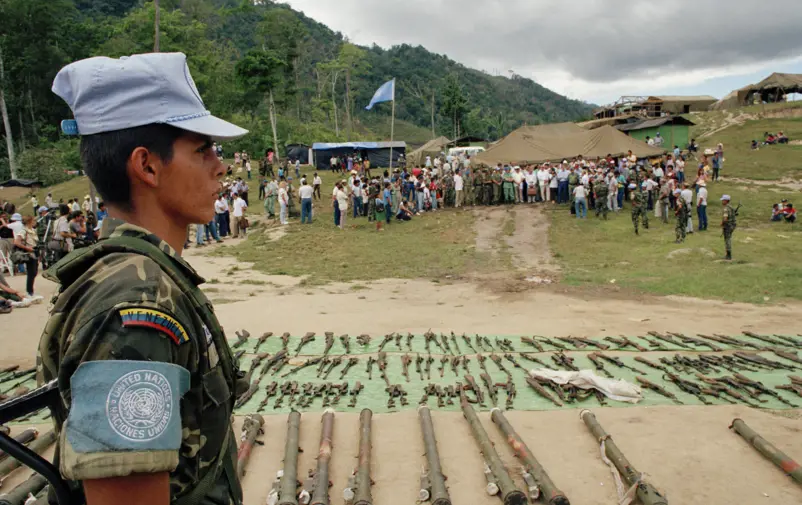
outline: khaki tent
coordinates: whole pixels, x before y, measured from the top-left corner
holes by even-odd
[[[450,142],[448,138],[441,136],[441,137],[431,140],[425,144],[423,146],[408,154],[407,159],[407,165],[411,167],[422,165],[424,163],[426,156],[430,156],[433,158],[441,153]]]
[[[581,155],[587,159],[601,158],[608,155],[619,156],[627,154],[630,150],[639,158],[648,158],[662,155],[664,150],[650,146],[644,142],[634,139],[610,126],[604,126],[589,131],[575,125],[573,128],[554,125],[558,128],[543,128],[532,130],[533,127],[524,127],[515,131],[484,152],[475,157],[476,162],[489,166],[494,166],[499,163],[529,164],[573,158]]]
[[[793,93],[802,93],[802,74],[773,73],[763,80],[756,84],[738,90],[738,102],[741,104],[747,104],[751,102],[752,95],[757,94],[761,94],[761,101],[769,103],[778,102],[783,100],[786,94]]]

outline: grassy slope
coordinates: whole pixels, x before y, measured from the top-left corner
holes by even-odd
[[[802,146],[792,146],[788,145],[763,147],[757,150],[752,150],[750,144],[752,140],[762,140],[764,132],[776,133],[781,130],[793,140],[802,139],[802,118],[789,118],[785,119],[764,119],[747,121],[744,125],[730,127],[700,141],[700,148],[714,147],[719,141],[725,145],[725,176],[762,180],[778,180],[782,178],[802,179],[802,165],[799,161],[802,157]]]
[[[35,192],[40,204],[44,204],[45,198],[48,192],[52,193],[53,199],[57,202],[62,198],[65,203],[71,198],[79,198],[82,202],[85,195],[89,194],[89,180],[85,177],[76,177],[65,182],[46,188],[39,189]],[[17,196],[11,198],[11,201],[17,206],[19,211],[24,214],[31,214],[32,210],[30,200],[29,193],[26,192],[23,196],[18,196],[19,192],[15,192]],[[0,199],[4,199],[3,191],[0,189]]]

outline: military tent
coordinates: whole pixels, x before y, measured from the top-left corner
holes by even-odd
[[[752,103],[754,95],[760,95],[761,102],[772,103],[779,102],[784,100],[786,95],[792,93],[802,93],[802,74],[773,73],[763,80],[756,84],[743,88],[738,91],[738,103],[745,105]]]
[[[427,156],[431,156],[433,158],[445,150],[446,146],[450,143],[450,140],[444,136],[439,137],[431,140],[419,148],[411,152],[407,156],[407,167],[422,166]]]
[[[310,147],[304,144],[287,144],[285,147],[286,154],[288,159],[293,160],[299,159],[302,165],[308,165],[310,161]]]
[[[499,163],[513,163],[517,164],[538,163],[574,158],[581,155],[587,159],[601,158],[608,155],[619,156],[627,154],[631,150],[639,159],[663,155],[664,150],[634,139],[610,126],[603,126],[590,131],[568,122],[575,128],[569,127],[565,124],[555,125],[550,128],[542,128],[550,125],[538,125],[544,127],[524,127],[515,131],[484,152],[474,158],[476,162],[489,166],[493,166]]]

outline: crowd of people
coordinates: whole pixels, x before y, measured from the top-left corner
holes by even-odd
[[[763,141],[759,142],[756,140],[752,140],[751,145],[752,150],[756,150],[763,146],[768,146],[782,144],[789,144],[789,138],[781,131],[776,134],[768,132],[764,132]]]
[[[63,199],[55,201],[52,193],[48,193],[42,206],[34,195],[30,198],[31,209],[27,215],[17,211],[15,204],[8,202],[2,202],[0,213],[0,275],[5,270],[9,275],[26,274],[26,289],[24,293],[18,292],[10,288],[4,277],[0,279],[0,312],[6,312],[13,307],[22,307],[41,301],[41,297],[35,294],[35,280],[41,266],[46,269],[72,251],[90,245],[97,240],[101,222],[108,215],[104,204],[96,198],[94,210],[90,196],[86,195],[82,202],[77,198],[71,198],[65,203]]]

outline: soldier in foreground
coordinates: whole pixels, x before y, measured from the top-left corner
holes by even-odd
[[[225,170],[212,148],[212,142],[237,138],[248,131],[214,117],[207,111],[192,80],[183,53],[161,53],[115,59],[100,57],[74,62],[59,71],[52,88],[72,109],[75,120],[61,123],[65,133],[81,134],[82,167],[108,206],[109,217],[104,220],[99,243],[71,253],[45,274],[61,286],[40,342],[41,380],[57,379],[63,403],[52,415],[60,436],[54,462],[76,492],[83,493],[88,504],[196,505],[242,503],[242,492],[235,470],[237,448],[230,421],[235,398],[243,383],[219,322],[198,286],[204,281],[181,257],[188,224],[209,222],[214,214],[213,204]]]
[[[722,195],[721,200],[723,207],[722,223],[721,223],[725,245],[726,254],[725,259],[728,260],[732,260],[732,236],[736,226],[736,212],[730,205],[730,195]]]

